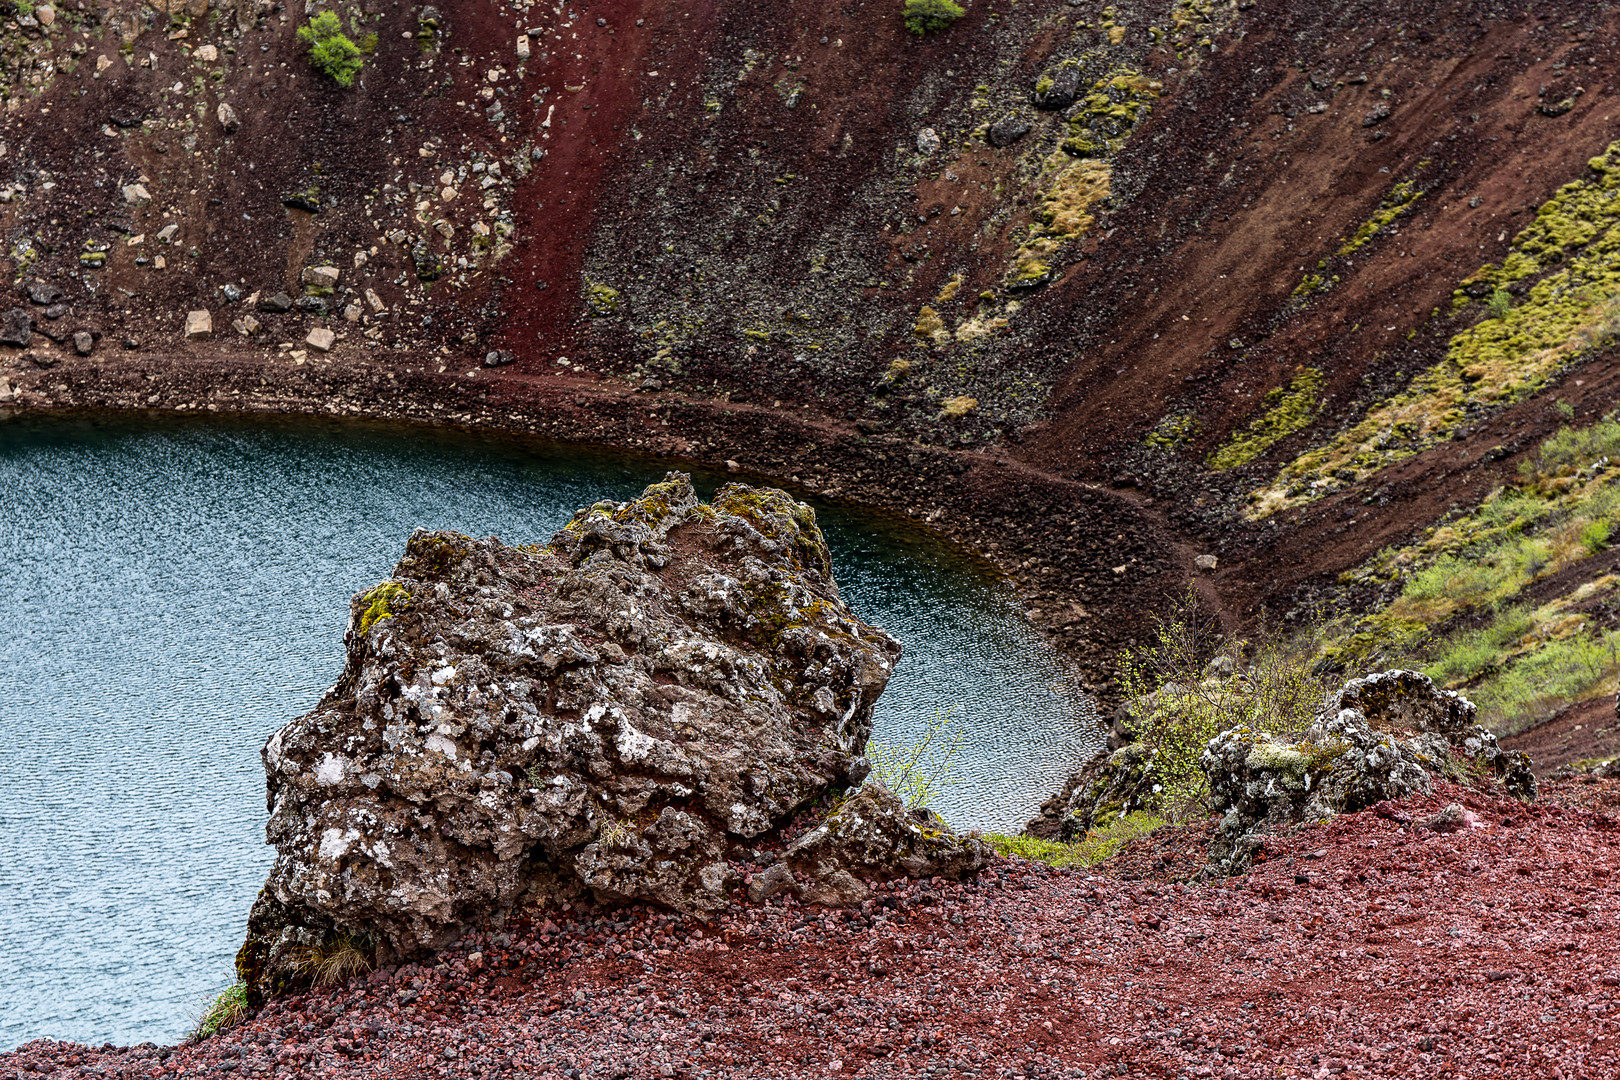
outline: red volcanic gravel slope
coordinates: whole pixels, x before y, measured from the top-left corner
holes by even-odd
[[[1350,1076],[1600,1078],[1620,1076],[1620,946],[1616,942],[1620,785],[1552,784],[1551,798],[1530,809],[1456,789],[1317,826],[1276,842],[1246,878],[1206,885],[1151,884],[1006,860],[969,885],[919,883],[886,892],[860,912],[809,910],[791,905],[738,908],[709,927],[644,909],[588,914],[553,911],[470,940],[427,967],[412,965],[274,1003],[245,1025],[197,1045],[119,1049],[36,1042],[0,1057],[0,1075],[368,1077],[1316,1077]],[[1472,808],[1473,824],[1449,835],[1413,825],[1453,800]],[[1156,834],[1167,856],[1203,831]]]

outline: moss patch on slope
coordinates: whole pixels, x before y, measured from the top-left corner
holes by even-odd
[[[1543,274],[1516,307],[1502,307],[1451,339],[1446,359],[1418,375],[1405,391],[1373,407],[1364,418],[1324,446],[1306,452],[1284,468],[1272,484],[1251,494],[1248,517],[1257,518],[1308,502],[1445,441],[1465,423],[1541,392],[1559,377],[1620,335],[1620,142],[1589,163],[1590,176],[1563,187],[1518,237],[1502,265],[1485,267],[1463,283],[1462,303],[1474,292],[1484,295],[1537,274]]]

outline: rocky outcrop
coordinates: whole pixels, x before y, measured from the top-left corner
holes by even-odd
[[[1152,772],[1153,751],[1135,743],[1098,753],[1067,780],[1062,790],[1042,804],[1039,814],[1027,824],[1025,832],[1038,838],[1070,843],[1083,839],[1092,828],[1109,823],[1136,811],[1156,809],[1158,786]]]
[[[872,708],[887,682],[901,647],[883,631],[865,625],[841,602],[814,512],[779,491],[728,484],[706,505],[699,502],[687,477],[674,473],[630,503],[600,502],[578,513],[547,547],[516,548],[450,533],[417,532],[389,580],[353,598],[344,675],[315,709],[271,736],[263,751],[276,862],[254,911],[237,968],[257,998],[293,981],[312,954],[347,934],[399,955],[430,949],[524,901],[588,892],[601,901],[647,900],[698,915],[722,909],[739,881],[727,858],[733,842],[759,843],[800,810],[862,776]]]
[[[1303,822],[1320,820],[1431,790],[1432,778],[1500,785],[1506,792],[1526,801],[1536,797],[1536,782],[1526,755],[1501,749],[1492,733],[1475,723],[1475,705],[1454,692],[1440,690],[1420,672],[1396,670],[1356,679],[1328,698],[1312,726],[1296,742],[1242,726],[1222,733],[1208,744],[1201,763],[1209,784],[1210,809],[1223,815],[1210,848],[1210,865],[1230,874],[1244,869],[1269,831]]]
[[[803,902],[833,906],[857,903],[869,896],[869,883],[904,877],[919,878],[939,877],[959,879],[984,867],[991,851],[979,837],[957,835],[938,815],[925,808],[907,808],[902,800],[876,780],[868,782],[821,823],[791,843],[780,860],[749,881],[749,896],[756,902],[788,889]]]

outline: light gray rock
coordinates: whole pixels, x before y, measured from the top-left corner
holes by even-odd
[[[858,771],[873,711],[901,650],[892,637],[859,621],[840,599],[814,511],[779,491],[727,484],[708,505],[699,503],[687,477],[674,473],[631,503],[600,502],[580,512],[547,546],[520,549],[449,533],[415,533],[391,579],[352,600],[345,673],[316,709],[274,734],[263,750],[276,862],[253,913],[237,968],[259,998],[286,986],[310,944],[350,931],[401,954],[437,947],[470,925],[529,901],[589,891],[602,901],[648,900],[697,915],[721,910],[740,881],[726,858],[731,843],[760,841]]]
[[[1210,809],[1223,815],[1210,848],[1210,866],[1230,874],[1245,869],[1267,832],[1431,791],[1435,778],[1476,785],[1490,777],[1507,793],[1526,801],[1535,799],[1537,786],[1527,755],[1501,749],[1492,733],[1475,723],[1475,705],[1454,692],[1437,689],[1427,675],[1415,671],[1393,670],[1352,680],[1326,699],[1313,725],[1295,742],[1242,727],[1224,732],[1211,741],[1200,761],[1210,786]]]

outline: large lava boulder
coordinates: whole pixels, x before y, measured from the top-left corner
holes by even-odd
[[[902,650],[889,635],[860,621],[840,599],[814,511],[780,491],[730,484],[700,504],[686,475],[673,473],[630,503],[602,502],[579,512],[548,546],[519,548],[445,532],[417,532],[389,580],[352,600],[345,672],[316,708],[273,735],[263,749],[270,815],[267,834],[279,855],[252,915],[237,967],[256,1000],[285,986],[337,943],[361,942],[399,956],[432,949],[524,902],[588,891],[601,902],[648,900],[700,916],[724,907],[738,882],[726,858],[733,843],[758,842],[830,790],[860,781],[873,708]]]
[[[1329,695],[1313,724],[1297,742],[1243,727],[1225,731],[1210,742],[1200,761],[1209,783],[1211,811],[1223,814],[1210,850],[1211,865],[1229,873],[1245,868],[1268,831],[1430,791],[1434,777],[1463,783],[1499,785],[1506,793],[1527,801],[1536,797],[1537,784],[1527,755],[1502,749],[1493,734],[1475,722],[1475,705],[1458,693],[1437,689],[1429,677],[1416,671],[1394,670],[1352,680],[1338,693]]]

